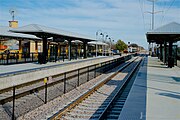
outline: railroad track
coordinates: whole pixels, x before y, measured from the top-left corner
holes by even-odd
[[[38,80],[35,82],[28,83],[17,86],[16,87],[16,92],[14,98],[16,102],[15,103],[16,117],[20,116],[43,104],[44,104],[44,90],[45,86],[42,79],[40,80]],[[94,67],[82,68],[80,72],[79,70],[79,78],[81,82],[78,84],[80,85],[97,76],[119,65],[118,61],[110,61],[107,63],[102,63],[101,65],[97,65],[94,69]],[[64,90],[62,89],[64,86],[64,74],[58,74],[60,75],[53,76],[53,82],[48,83],[47,88],[48,86],[48,101],[53,99],[63,94]],[[12,88],[10,88],[0,91],[0,105],[1,103],[0,109],[1,109],[1,108],[5,109],[6,113],[11,117],[12,113],[13,101],[13,92]],[[70,79],[65,82],[67,82],[66,84],[70,87],[67,87],[67,92],[77,87],[77,80],[73,80],[73,79],[77,79],[78,75],[77,76],[77,71],[75,71],[68,75],[66,72],[66,79]],[[94,70],[96,70],[96,75],[94,74]],[[89,71],[88,73],[87,75],[87,71]],[[0,111],[0,115],[1,114],[1,110]],[[56,92],[58,91],[59,93]]]
[[[74,101],[66,107],[55,114],[51,117],[50,116],[49,120],[56,120],[63,119],[61,120],[82,119],[111,119],[109,118],[116,119],[118,117],[126,99],[130,89],[133,82],[133,81],[128,82],[137,70],[142,60],[142,57],[140,57],[131,62],[115,73],[103,82],[93,88]],[[118,97],[121,96],[120,98]]]

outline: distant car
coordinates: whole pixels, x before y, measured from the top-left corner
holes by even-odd
[[[120,55],[121,57],[121,52],[120,54],[119,50],[114,50],[112,51],[113,55]]]
[[[124,53],[128,53],[128,51],[126,50],[123,51]]]

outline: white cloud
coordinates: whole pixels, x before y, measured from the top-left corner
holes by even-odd
[[[42,24],[48,26],[54,27],[80,33],[85,34],[92,36],[95,36],[95,32],[99,29],[102,29],[102,31],[106,32],[116,40],[121,39],[127,43],[128,41],[137,43],[147,48],[147,43],[145,37],[145,32],[150,28],[148,24],[150,23],[151,18],[151,14],[145,14],[144,11],[151,11],[151,4],[148,2],[143,1],[145,0],[141,0],[139,5],[139,1],[125,0],[68,0],[70,5],[65,7],[60,6],[62,3],[59,2],[59,0],[48,1],[48,0],[43,1],[40,5],[40,0],[38,6],[33,8],[32,9],[31,5],[36,6],[31,2],[27,2],[26,6],[20,5],[24,7],[17,7],[19,12],[17,19],[19,20],[20,26],[32,23]],[[163,22],[163,24],[173,21],[179,22],[180,18],[178,15],[180,8],[171,8],[168,12],[164,13],[165,15]],[[0,24],[7,25],[9,19],[10,21],[10,16],[8,12],[9,8],[3,9],[0,8],[0,16],[4,16],[0,18]],[[156,22],[156,26],[162,25],[161,21],[162,19],[162,13],[155,15]],[[52,2],[58,6],[48,7],[47,8],[48,2]],[[144,20],[144,24],[141,11],[140,5],[143,7]],[[160,10],[165,9],[161,6],[156,6],[156,10]]]

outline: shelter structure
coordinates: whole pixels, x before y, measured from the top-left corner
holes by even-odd
[[[108,49],[108,44],[100,41],[92,41],[87,43],[90,45],[95,47],[93,47],[94,49],[93,50],[97,57],[99,55],[97,54],[102,54],[103,55],[104,53],[105,57],[107,52],[108,54],[108,50],[107,47]],[[110,50],[109,51],[110,53]]]
[[[177,53],[175,52],[173,52],[173,43],[174,43],[180,40],[180,24],[175,22],[173,22],[168,24],[167,24],[152,31],[146,33],[147,41],[147,42],[151,43],[155,43],[160,45],[160,53],[159,51],[160,60],[161,60],[165,63],[167,63],[170,68],[174,66],[174,61],[176,62]],[[176,48],[175,49],[176,51]]]
[[[27,34],[35,35],[37,37],[41,38],[43,42],[43,51],[42,58],[46,61],[42,62],[45,63],[47,62],[48,52],[48,38],[53,37],[53,38],[51,42],[57,42],[55,43],[61,42],[65,42],[66,39],[68,43],[68,59],[71,60],[71,53],[72,41],[74,40],[78,40],[83,42],[84,58],[87,58],[87,43],[91,41],[95,41],[95,39],[87,36],[71,32],[66,31],[53,28],[40,25],[36,24],[31,24],[29,25],[28,25],[11,30],[10,30],[11,32]]]
[[[5,51],[11,49],[8,47],[12,47],[12,46],[16,49],[17,49],[18,53],[14,53],[10,55],[11,57],[13,54],[14,58],[16,55],[16,58],[19,59],[19,63],[21,61],[22,63],[23,59],[22,61],[22,56],[24,56],[23,51],[23,49],[25,49],[22,44],[25,43],[27,43],[29,41],[36,41],[34,42],[35,44],[35,49],[33,54],[37,57],[38,51],[37,45],[39,40],[40,42],[41,40],[41,38],[39,38],[33,35],[24,34],[20,33],[14,33],[9,31],[15,29],[10,27],[4,26],[0,26],[0,51],[1,55],[0,56],[1,60],[5,60],[8,61],[8,55],[3,55],[2,53]],[[17,41],[18,43],[17,45],[13,44],[14,45],[6,45],[8,44],[12,44],[13,41]],[[18,60],[17,61],[16,59],[16,64],[18,61]],[[29,51],[29,55],[30,57],[30,53]]]

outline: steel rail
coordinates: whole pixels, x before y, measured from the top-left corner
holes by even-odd
[[[73,101],[62,109],[49,118],[47,119],[50,120],[55,120],[61,118],[63,114],[64,115],[68,110],[74,109],[73,108],[85,99],[96,91],[106,83],[109,81],[120,72],[130,65],[131,64],[137,59],[139,58],[137,58],[132,61],[126,64],[121,68],[116,71],[114,72],[116,73],[114,73],[104,80],[92,88],[90,89],[85,93]]]
[[[123,83],[116,93],[110,101],[109,103],[102,113],[98,119],[100,120],[104,120],[106,118],[108,110],[110,109],[112,105],[118,97],[120,93],[121,94],[125,88],[132,77],[136,71],[139,67],[142,61],[142,58],[138,63],[128,75]]]

